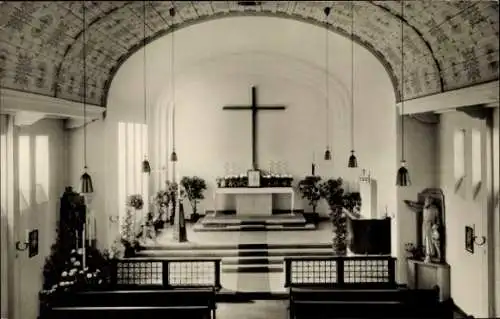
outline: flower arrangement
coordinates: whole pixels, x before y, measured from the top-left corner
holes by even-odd
[[[343,186],[343,181],[340,177],[336,179],[329,179],[320,185],[320,189],[321,197],[325,198],[330,208],[330,214],[333,226],[333,249],[335,254],[340,255],[345,255],[347,252],[347,219],[343,210],[345,206],[345,198]]]
[[[144,205],[144,202],[141,194],[135,194],[133,195],[128,196],[126,205],[135,209],[138,210],[142,209]]]
[[[310,205],[313,209],[313,213],[315,213],[318,202],[321,198],[321,183],[320,185],[321,177],[319,176],[306,176],[305,179],[299,181],[298,185],[298,189],[302,197],[303,198],[308,200]]]
[[[134,216],[131,209],[127,209],[122,225],[121,234],[121,240],[120,240],[124,247],[124,257],[132,257],[135,253],[135,252],[139,247],[139,243],[134,221]]]
[[[197,205],[200,199],[204,199],[203,191],[207,189],[207,186],[205,180],[196,176],[191,177],[183,177],[180,183],[183,188],[186,197],[189,201],[192,207],[193,211],[192,218],[197,218],[198,214],[197,213]]]
[[[422,246],[420,246],[420,247],[412,243],[406,243],[405,246],[405,250],[407,253],[407,257],[411,259],[418,260],[422,260],[424,257],[424,250]]]
[[[261,171],[261,187],[291,187],[293,180],[292,175],[288,174],[279,174]],[[248,187],[248,178],[247,174],[242,173],[238,175],[234,174],[228,175],[221,177],[217,177],[216,180],[217,186],[220,188],[247,187]]]
[[[54,265],[53,261],[59,252],[55,252],[48,258],[44,267],[44,274],[45,280],[44,285],[44,289],[41,291],[42,295],[49,296],[57,292],[63,291],[65,292],[69,291],[82,290],[90,288],[95,289],[109,283],[109,255],[106,253],[102,254],[95,248],[89,247],[85,250],[86,258],[86,263],[84,268],[83,260],[84,249],[72,249],[61,265]]]

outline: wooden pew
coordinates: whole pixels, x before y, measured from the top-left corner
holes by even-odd
[[[447,318],[448,314],[439,302],[439,295],[437,289],[423,290],[411,290],[404,286],[397,284],[395,280],[395,258],[386,256],[340,256],[336,257],[312,257],[290,258],[285,259],[286,275],[285,285],[289,288],[289,314],[291,319],[369,318]]]
[[[41,318],[67,319],[72,318],[137,318],[141,317],[154,318],[195,318],[204,319],[215,318],[216,301],[214,288],[196,288],[190,289],[148,290],[95,291],[68,293],[55,297],[50,306],[45,308],[41,314]]]
[[[106,290],[71,292],[58,292],[41,303],[39,319],[102,318],[178,318],[211,319],[216,319],[216,292],[220,287],[220,259],[147,259],[135,258],[115,261],[112,265],[112,277],[110,285]]]
[[[311,287],[307,288],[303,287],[290,287],[290,318],[312,318],[310,319],[350,318],[444,318],[443,310],[438,300],[438,294],[436,290],[421,290],[417,292],[404,288],[382,289],[369,288],[365,289],[333,288],[332,289]]]

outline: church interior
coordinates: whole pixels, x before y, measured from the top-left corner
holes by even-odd
[[[243,318],[500,318],[499,4],[494,0],[454,1],[0,1],[0,89],[1,319],[111,318]]]

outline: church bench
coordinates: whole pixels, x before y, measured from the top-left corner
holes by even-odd
[[[357,318],[361,317],[366,318],[444,318],[443,308],[438,301],[438,294],[436,290],[420,290],[416,291],[404,288],[382,289],[367,288],[363,289],[335,288],[330,289],[323,287],[319,288],[311,286],[307,288],[303,287],[298,288],[294,287],[289,287],[289,304],[290,318]]]
[[[206,318],[216,318],[216,291],[220,289],[220,259],[207,258],[193,259],[171,259],[133,258],[129,259],[114,260],[111,265],[111,280],[106,290],[57,293],[41,304],[41,318],[53,318],[57,312],[58,318],[77,317],[81,313],[87,313],[87,317],[92,317],[96,314],[102,312],[104,307],[112,308],[114,313],[123,313],[123,307],[134,307],[133,313],[179,313],[189,312],[189,315],[181,315],[188,318],[198,318],[197,313],[209,314]],[[168,318],[176,317],[177,315],[162,316]],[[93,316],[88,316],[90,312]]]
[[[210,310],[208,306],[130,306],[126,307],[56,307],[52,308],[45,318],[56,319],[84,319],[95,318],[118,319],[154,318],[182,318],[205,319],[211,318]]]
[[[395,278],[395,258],[387,256],[337,256],[333,257],[311,257],[289,258],[285,259],[285,286],[289,288],[289,308],[290,318],[358,318],[362,317],[371,318],[443,318],[437,290],[411,290],[396,283]]]
[[[66,293],[54,297],[49,304],[41,309],[41,319],[50,318],[92,318],[110,313],[111,317],[121,318],[126,314],[127,318],[141,315],[148,316],[160,315],[165,318],[180,317],[207,319],[216,317],[216,297],[215,288],[206,288],[199,288],[160,290],[143,290],[93,291]]]

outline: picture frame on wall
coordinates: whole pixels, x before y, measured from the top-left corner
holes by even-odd
[[[35,230],[30,231],[28,237],[28,252],[29,258],[31,258],[37,255],[38,255],[39,249],[39,240],[38,229],[33,229]]]
[[[474,252],[474,230],[473,228],[469,226],[465,226],[465,250],[473,254]]]
[[[247,171],[248,183],[248,187],[260,187],[260,171],[258,170],[249,170]]]

